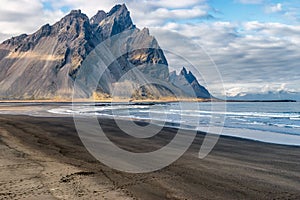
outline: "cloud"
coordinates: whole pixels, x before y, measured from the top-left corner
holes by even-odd
[[[239,86],[236,86],[232,85],[232,87],[226,91],[226,95],[228,99],[255,100],[280,100],[287,99],[300,101],[300,93],[295,90],[290,88],[292,85],[285,83],[283,83],[279,85],[269,84],[262,84],[258,86],[251,88],[243,87],[243,85]]]
[[[265,1],[263,0],[237,0],[237,2],[244,4],[261,4]]]
[[[44,0],[51,4],[54,9],[59,9],[63,7],[67,7],[71,9],[80,9],[90,17],[96,13],[98,9],[102,9],[107,12],[116,4],[125,3],[131,11],[132,15],[137,21],[141,21],[143,18],[146,22],[153,18],[164,19],[186,19],[198,17],[201,17],[206,14],[209,8],[206,0],[194,0],[180,1],[158,0],[146,0],[141,2],[140,0],[126,0],[122,1],[112,0],[104,0],[100,2],[97,0],[89,0],[89,4],[84,0],[63,0],[59,1],[53,0]]]
[[[97,13],[100,8],[108,12],[115,4],[122,3],[126,3],[130,11],[135,24],[139,27],[149,27],[161,25],[161,26],[171,21],[175,21],[207,18],[212,18],[209,13],[210,7],[205,0],[170,1],[166,0],[146,0],[142,2],[138,0],[126,0],[122,1],[112,0],[105,0],[101,1],[97,0],[89,0],[88,4],[85,0],[17,0],[13,1],[7,0],[3,0],[2,4],[7,6],[1,6],[0,11],[0,40],[8,39],[6,38],[24,33],[31,33],[35,31],[44,24],[48,23],[52,24],[58,20],[66,14],[64,11],[68,12],[73,9],[80,9],[90,17]]]
[[[10,35],[12,34],[8,34],[2,33],[0,32],[0,41],[4,40],[12,36]]]
[[[209,13],[211,9],[206,0],[199,0],[177,1],[157,0],[151,1],[149,0],[142,3],[138,0],[131,0],[126,2],[131,11],[132,16],[135,23],[140,27],[149,27],[162,26],[171,21],[179,23],[183,21],[185,22],[191,20],[198,19],[203,19],[212,18],[211,14]]]
[[[175,31],[191,39],[189,44],[186,40],[184,45],[177,41],[182,40],[177,35],[168,34],[168,38],[158,38],[163,47],[175,51],[179,51],[181,55],[196,63],[196,67],[202,71],[207,85],[214,95],[223,95],[220,89],[222,86],[217,78],[208,72],[213,65],[208,58],[210,56],[216,64],[221,74],[228,95],[233,96],[233,95],[251,93],[263,93],[262,85],[268,85],[272,86],[268,90],[276,92],[284,84],[286,91],[293,91],[300,92],[300,73],[299,69],[300,41],[300,26],[277,23],[263,23],[254,21],[240,24],[228,22],[221,22],[190,24],[182,24],[170,23],[165,26],[166,29]],[[169,60],[170,66],[178,70],[183,65],[177,60],[173,58]],[[193,48],[194,42],[202,46]],[[206,52],[209,56],[203,57]],[[186,45],[189,48],[185,49]]]
[[[206,3],[206,0],[191,0],[179,1],[161,0],[149,0],[145,1],[145,3],[152,7],[160,8],[162,7],[172,9],[184,8],[193,7],[193,6],[202,4]]]
[[[41,26],[46,23],[53,23],[65,14],[59,10],[52,11],[43,9],[43,4],[41,0],[18,0],[12,1],[8,0],[4,0],[0,3],[5,6],[0,6],[0,41],[8,38],[14,36],[24,33],[30,33],[35,31]]]
[[[291,22],[295,23],[299,23],[300,21],[300,6],[298,5],[294,5],[290,3],[286,2],[281,6],[285,8],[280,12],[282,15],[282,17]]]
[[[160,8],[154,11],[153,12],[153,16],[154,14],[157,18],[166,19],[190,19],[199,17],[203,17],[207,15],[207,11],[199,6],[196,6],[190,9],[177,9],[169,10],[165,8]]]
[[[278,4],[267,6],[265,9],[265,11],[268,13],[275,13],[282,12],[283,11],[282,4],[280,3],[276,3]]]
[[[13,1],[4,0],[0,9],[0,40],[6,39],[11,36],[23,33],[30,33],[36,30],[45,23],[54,23],[72,9],[80,9],[90,17],[100,9],[108,11],[117,3],[126,3],[135,24],[140,28],[149,27],[151,33],[155,35],[163,48],[171,50],[194,63],[201,73],[198,77],[202,84],[206,85],[214,95],[243,95],[247,93],[263,93],[268,90],[276,92],[279,90],[300,92],[300,72],[299,68],[300,42],[300,26],[296,24],[272,23],[264,23],[256,21],[237,23],[216,20],[207,22],[203,19],[209,18],[213,9],[206,0],[171,1],[167,0],[127,0],[123,1],[109,0],[91,0],[87,2],[83,0],[17,0]],[[298,10],[284,3],[277,3],[266,8],[271,13],[279,13],[291,20],[299,19]],[[178,56],[167,53],[170,67],[178,70],[184,65],[190,65],[185,61],[178,62]],[[220,82],[215,74],[211,70],[215,62],[223,79],[226,92],[222,93]],[[262,4],[266,2],[262,0],[236,0],[236,2],[247,4]],[[185,35],[181,37],[177,34]]]
[[[282,83],[280,84],[275,84],[277,85],[271,84],[261,84],[260,86],[250,87],[246,87],[243,84],[238,86],[234,85],[227,85],[228,89],[226,91],[226,96],[229,97],[235,97],[239,96],[240,97],[245,96],[249,94],[261,94],[259,95],[265,94],[263,95],[271,93],[275,94],[292,93],[290,94],[297,92],[293,89],[289,88],[290,86],[286,83]]]
[[[54,10],[58,10],[62,8],[67,8],[67,10],[77,9],[81,9],[83,13],[87,14],[90,17],[97,13],[98,10],[103,10],[107,12],[115,5],[119,3],[123,3],[126,1],[108,0],[100,0],[102,1],[96,0],[89,0],[88,2],[84,0],[59,0],[61,1],[53,0],[43,0],[43,1],[48,3]]]

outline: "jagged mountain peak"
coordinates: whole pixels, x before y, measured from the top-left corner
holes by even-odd
[[[13,37],[9,39],[4,41],[3,44],[11,46],[15,46],[25,39],[25,38],[29,36],[26,34],[21,34],[21,35],[14,37]]]
[[[92,66],[86,66],[82,64],[89,54],[92,51],[102,42],[111,37],[124,31],[131,30],[127,32],[128,36],[124,40],[122,46],[128,50],[135,49],[120,57],[111,64],[99,83],[97,90],[101,91],[103,94],[110,95],[114,84],[129,70],[134,67],[138,67],[141,72],[146,73],[149,77],[161,80],[167,85],[171,87],[175,87],[178,92],[183,95],[189,95],[183,85],[196,79],[193,75],[184,68],[183,71],[184,76],[175,75],[174,81],[179,84],[172,84],[169,74],[168,62],[156,39],[149,34],[149,29],[145,28],[141,30],[135,27],[133,23],[126,5],[115,5],[108,14],[100,9],[90,20],[81,10],[73,10],[59,21],[52,25],[46,24],[33,34],[28,35],[24,34],[7,40],[0,45],[0,99],[34,99],[47,98],[51,99],[56,98],[69,98],[72,93],[75,79],[88,82],[98,79],[94,76],[93,70],[98,70]],[[147,90],[153,89],[154,93],[150,95],[158,97],[163,96],[173,96],[166,88],[152,85]],[[193,81],[193,85],[200,91],[202,89],[197,81]],[[84,93],[88,97],[92,95],[91,93]]]
[[[124,13],[126,14],[128,12],[129,12],[125,4],[118,4],[116,5],[111,9],[107,15],[110,16],[114,15],[115,14],[121,15],[119,14]]]
[[[77,17],[82,18],[88,18],[88,16],[79,9],[75,9],[73,10],[72,10],[64,17],[62,19],[70,17],[77,18]]]
[[[94,24],[98,25],[101,21],[107,17],[107,13],[105,11],[101,10],[99,10],[96,15],[93,16],[90,20],[90,24]]]
[[[148,28],[144,27],[141,31],[142,32],[146,35],[150,36],[150,32]]]
[[[106,15],[108,16],[102,20],[99,24],[97,28],[101,30],[102,32],[103,39],[106,39],[110,37],[118,34],[126,30],[128,30],[136,28],[132,21],[131,16],[130,18],[130,13],[127,9],[127,8],[124,3],[123,5],[118,5],[112,8],[110,12]]]
[[[68,27],[74,25],[78,26],[78,24],[89,24],[89,19],[87,15],[81,12],[81,10],[72,10],[70,13],[65,16],[59,21],[52,26],[56,28],[57,29],[62,29],[67,28],[65,29],[69,30]]]
[[[48,24],[46,24],[42,26],[37,32],[32,35],[38,37],[43,37],[47,36],[51,33],[51,29],[52,27]]]
[[[177,75],[176,71],[171,72],[170,75],[170,81],[176,86],[189,93],[193,96],[194,95],[199,98],[211,98],[211,96],[207,89],[201,85],[200,84],[197,79],[193,74],[192,72],[183,67],[178,75]],[[192,87],[193,91],[191,91],[191,89]]]
[[[89,18],[79,10],[72,10],[71,12],[53,25],[47,24],[43,25],[39,30],[34,33],[29,35],[25,34],[19,35],[21,36],[13,37],[3,42],[3,43],[12,47],[15,47],[15,51],[21,51],[26,52],[24,51],[32,50],[39,41],[41,38],[46,37],[52,34],[53,35],[57,35],[58,33],[69,32],[75,35],[74,32],[71,27],[75,27],[77,34],[78,36],[78,32],[82,30],[81,26],[86,26],[89,21]]]
[[[180,73],[182,75],[183,75],[186,80],[190,83],[195,82],[193,81],[198,80],[196,78],[191,71],[189,71],[184,67],[183,67]]]
[[[107,18],[111,20],[117,20],[115,19],[116,17],[118,21],[120,17],[130,18],[130,21],[129,19],[126,21],[130,23],[128,24],[133,24],[131,19],[130,17],[130,13],[127,8],[125,4],[119,4],[115,6],[107,13],[105,11],[101,10],[98,11],[97,14],[92,17],[90,21],[91,24],[96,24],[96,25],[100,24],[101,21]]]
[[[185,75],[189,74],[188,73],[186,68],[184,66],[180,72],[180,74]]]
[[[77,15],[81,14],[81,10],[79,9],[75,10],[71,10],[70,15]]]
[[[87,15],[81,12],[81,10],[72,10],[71,12],[64,17],[58,22],[55,24],[63,24],[67,25],[67,24],[72,22],[72,21],[80,19],[81,20],[85,21],[89,21],[89,19]]]
[[[34,48],[41,38],[49,36],[51,34],[52,28],[49,24],[44,24],[39,30],[34,33],[30,35],[25,34],[19,35],[21,36],[14,37],[8,40],[3,42],[3,44],[5,44],[9,46],[14,48],[14,52],[25,52],[31,50],[35,49]]]

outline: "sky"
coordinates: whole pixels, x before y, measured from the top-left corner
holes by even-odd
[[[203,73],[199,79],[215,96],[239,97],[258,96],[277,96],[281,98],[294,98],[300,101],[300,7],[299,0],[195,0],[176,1],[166,0],[127,0],[123,1],[111,0],[17,0],[0,0],[0,41],[24,33],[32,33],[47,23],[53,24],[73,9],[80,9],[90,17],[100,10],[109,11],[115,4],[126,3],[134,23],[140,28],[148,27],[150,31],[158,40],[163,49],[171,49],[175,52],[181,53],[184,58],[192,54],[199,58],[192,63]],[[172,55],[168,56],[170,68],[178,70],[181,66],[172,61]],[[224,90],[220,89],[220,80],[214,76],[215,72],[212,68],[216,68],[223,82]],[[182,46],[177,42],[180,37],[187,39],[182,42]],[[186,49],[187,45],[198,47]]]

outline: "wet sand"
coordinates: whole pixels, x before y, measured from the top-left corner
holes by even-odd
[[[205,159],[198,159],[197,155],[205,133],[199,133],[193,144],[185,155],[171,165],[156,172],[144,174],[130,174],[117,171],[103,165],[89,154],[82,144],[75,129],[73,119],[69,117],[39,117],[4,115],[0,115],[0,199],[133,199],[144,199],[148,200],[163,199],[300,199],[300,148],[280,145],[275,145],[228,137],[221,137],[214,149]],[[165,128],[159,136],[153,138],[153,141],[140,140],[132,141],[118,129],[113,120],[105,119],[99,119],[101,125],[112,141],[116,142],[121,147],[129,150],[139,146],[145,151],[150,151],[167,143],[176,133],[175,129]]]

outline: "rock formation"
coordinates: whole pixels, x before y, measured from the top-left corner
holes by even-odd
[[[121,44],[122,48],[134,49],[119,57],[114,62],[109,65],[101,78],[95,91],[88,90],[84,94],[86,98],[92,97],[94,92],[100,95],[111,96],[114,87],[126,73],[135,68],[139,69],[143,73],[152,78],[161,80],[163,84],[150,84],[139,88],[133,96],[136,98],[159,98],[165,96],[172,96],[175,90],[181,96],[191,96],[191,93],[184,90],[184,84],[191,84],[195,91],[198,97],[210,98],[208,91],[200,85],[195,77],[190,73],[183,71],[180,76],[169,75],[168,62],[156,39],[150,35],[149,30],[145,28],[141,30],[136,27],[131,20],[130,13],[124,4],[113,7],[110,12],[98,11],[98,13],[90,19],[79,10],[74,10],[64,17],[58,22],[52,25],[47,24],[43,26],[36,32],[30,35],[23,34],[5,41],[0,46],[0,99],[68,99],[72,98],[74,83],[77,79],[84,80],[88,82],[92,80],[96,69],[91,66],[84,66],[84,61],[93,50],[100,44],[110,38],[126,31],[130,33]],[[130,83],[133,79],[128,78],[125,82]],[[188,82],[184,82],[181,76],[185,77]],[[152,48],[141,48],[146,46]],[[140,76],[136,74],[132,76]]]

